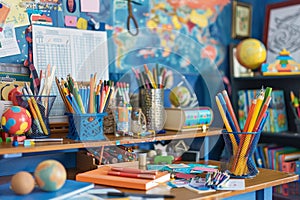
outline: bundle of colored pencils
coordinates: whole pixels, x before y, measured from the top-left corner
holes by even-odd
[[[57,87],[66,107],[68,112],[73,113],[81,114],[90,113],[101,113],[105,112],[112,96],[114,92],[114,81],[99,80],[99,82],[96,86],[96,72],[95,74],[91,74],[90,81],[87,85],[82,84],[84,83],[78,84],[69,74],[66,79],[61,78],[60,82],[56,76],[55,78]]]
[[[168,76],[171,76],[171,73],[168,74],[166,69],[164,67],[160,68],[157,63],[156,66],[152,68],[152,73],[151,71],[145,63],[144,65],[144,69],[145,70],[141,71],[132,67],[132,71],[133,71],[139,86],[144,88],[145,89],[162,89],[165,87],[167,80]]]
[[[231,104],[226,90],[222,91],[222,93],[218,93],[216,97],[216,102],[228,133],[231,141],[232,147],[233,161],[231,171],[234,175],[240,176],[244,175],[248,173],[248,169],[247,165],[248,159],[251,155],[252,150],[256,144],[255,145],[254,139],[257,143],[257,141],[265,123],[268,115],[267,110],[269,106],[271,100],[271,96],[272,88],[268,87],[266,89],[262,89],[257,97],[253,100],[247,116],[246,122],[242,131],[239,126]]]

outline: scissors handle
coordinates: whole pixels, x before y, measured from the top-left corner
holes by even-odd
[[[129,14],[127,18],[127,29],[130,34],[134,36],[138,35],[139,31],[138,28],[138,24],[136,20],[133,15],[131,15]],[[130,25],[131,23],[132,20],[136,31],[134,33],[132,30]]]

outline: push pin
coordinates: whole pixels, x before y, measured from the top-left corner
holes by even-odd
[[[94,20],[96,19],[92,18],[89,20],[91,21],[93,25],[95,30],[99,30],[100,28],[100,23]]]

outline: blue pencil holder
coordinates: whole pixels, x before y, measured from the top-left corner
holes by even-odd
[[[104,116],[107,116],[107,113],[101,113],[83,114],[79,114],[65,113],[68,117],[69,121],[69,129],[68,133],[67,138],[72,139],[78,141],[92,141],[106,140],[106,138],[104,135],[103,130],[103,126]]]
[[[223,131],[223,136],[226,150],[229,152],[229,157],[226,167],[227,165],[227,171],[230,175],[231,177],[238,178],[251,178],[256,176],[259,172],[257,168],[256,164],[253,159],[253,155],[260,137],[261,132],[231,132]],[[240,142],[241,135],[247,136],[246,137],[244,144],[249,142],[249,145],[240,145],[241,140]],[[237,152],[234,153],[234,149],[233,140],[238,143],[237,144]]]

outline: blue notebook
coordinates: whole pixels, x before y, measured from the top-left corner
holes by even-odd
[[[52,192],[47,192],[42,190],[37,187],[29,194],[25,195],[18,195],[13,192],[10,188],[10,183],[8,183],[0,185],[0,199],[11,200],[28,200],[47,199],[56,200],[67,199],[67,198],[77,194],[88,190],[94,188],[94,184],[93,183],[74,181],[76,180],[66,180],[65,184],[63,186],[60,190]]]

